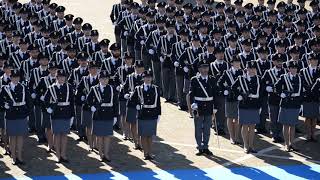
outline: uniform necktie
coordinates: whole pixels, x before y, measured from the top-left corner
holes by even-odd
[[[313,69],[312,74],[312,76],[314,76],[316,72],[316,69]]]

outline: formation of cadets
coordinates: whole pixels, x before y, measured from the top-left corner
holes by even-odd
[[[110,17],[113,23],[116,42],[111,44],[108,39],[99,40],[99,32],[88,23],[84,23],[82,18],[64,13],[65,8],[47,0],[35,0],[22,4],[15,0],[2,0],[0,12],[0,65],[1,69],[0,112],[1,139],[6,154],[11,156],[13,164],[23,164],[23,139],[29,133],[36,133],[39,143],[46,144],[48,153],[54,153],[58,163],[68,163],[67,143],[70,130],[76,131],[80,141],[87,142],[89,151],[97,150],[102,162],[110,162],[110,143],[113,130],[121,128],[124,140],[132,141],[135,149],[143,151],[145,160],[152,160],[152,138],[156,133],[161,113],[160,97],[179,106],[181,110],[188,111],[194,119],[195,135],[198,150],[195,155],[214,155],[209,149],[210,129],[214,127],[216,135],[224,135],[228,132],[231,144],[238,145],[243,144],[245,153],[255,153],[255,133],[269,133],[266,127],[266,119],[270,119],[270,132],[275,143],[283,143],[285,151],[297,151],[293,143],[299,116],[304,116],[307,141],[316,141],[315,128],[319,114],[320,76],[319,64],[320,52],[320,17],[318,0],[310,1],[311,11],[305,9],[306,0],[298,0],[298,4],[293,4],[291,0],[276,2],[276,0],[259,0],[256,6],[250,3],[244,4],[243,0],[216,2],[212,0],[196,0],[195,4],[186,3],[182,0],[170,0],[158,3],[154,0],[142,0],[140,4],[131,0],[122,0],[117,4],[113,5]]]

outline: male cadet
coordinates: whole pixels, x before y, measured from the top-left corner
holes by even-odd
[[[38,21],[33,22],[32,25],[32,31],[25,35],[25,37],[24,37],[28,42],[30,44],[34,43],[35,40],[42,38],[41,32],[40,32],[42,28],[42,22],[38,20]]]
[[[28,47],[28,43],[25,40],[21,39],[19,43],[19,50],[17,52],[10,54],[8,58],[8,62],[13,65],[13,69],[20,69],[21,67],[21,63],[29,58],[29,53],[27,51]]]
[[[145,25],[141,26],[137,33],[136,31],[135,37],[135,41],[137,41],[136,45],[139,44],[135,49],[135,51],[136,55],[135,60],[143,60],[144,62],[145,68],[149,69],[151,67],[151,63],[149,54],[145,47],[145,42],[147,38],[150,34],[153,31],[157,29],[157,27],[155,24],[155,14],[157,14],[153,11],[151,11],[146,14],[147,18],[147,22]],[[140,45],[140,49],[139,51],[139,47]]]
[[[29,84],[28,83],[30,93],[34,103],[35,122],[36,134],[37,132],[38,142],[40,143],[44,143],[46,138],[45,139],[45,134],[44,129],[41,125],[41,109],[40,98],[39,94],[36,93],[36,89],[39,83],[41,78],[47,76],[49,73],[47,66],[48,66],[49,59],[48,55],[44,52],[42,52],[38,55],[38,59],[40,66],[35,68],[31,70],[31,74]]]
[[[100,50],[94,53],[93,58],[94,61],[97,61],[101,63],[112,55],[111,54],[109,51],[109,46],[110,40],[108,39],[104,39],[100,41],[99,46],[100,46]]]
[[[60,33],[58,31],[54,31],[52,32],[51,32],[49,36],[50,44],[45,47],[45,50],[48,54],[50,58],[51,59],[53,55],[53,53],[58,52],[56,51],[60,51],[61,48],[58,43],[60,37]]]
[[[77,41],[78,52],[79,51],[81,51],[85,45],[87,43],[91,42],[91,38],[90,36],[92,28],[92,25],[88,23],[86,23],[82,25],[82,30],[84,35],[83,36],[78,38]]]
[[[114,24],[114,26],[117,21],[120,14],[124,9],[125,11],[124,4],[125,4],[127,0],[121,0],[121,2],[117,4],[114,4],[112,8],[111,15],[110,13],[110,18],[113,24]],[[120,27],[116,26],[115,25],[115,30],[114,34],[115,32],[116,42],[119,43],[120,43],[120,34],[121,30]]]
[[[253,51],[252,44],[253,44],[253,40],[249,39],[245,39],[244,41],[243,39],[241,46],[242,44],[242,51],[243,52],[239,53],[239,55],[241,62],[241,68],[245,69],[246,68],[246,64],[247,62],[252,60],[256,60],[256,55]]]
[[[198,152],[195,154],[198,156],[205,154],[205,155],[212,156],[213,155],[208,146],[209,141],[210,137],[210,129],[212,121],[212,117],[214,109],[214,102],[215,86],[216,82],[214,78],[208,74],[209,72],[209,65],[206,60],[198,61],[198,70],[200,74],[191,78],[190,96],[190,100],[192,103],[191,107],[194,112],[195,136],[196,139]]]
[[[139,9],[139,17],[138,19],[134,21],[134,26],[133,24],[131,31],[130,29],[130,33],[133,37],[133,41],[135,60],[141,60],[141,55],[137,52],[141,52],[141,47],[140,42],[136,41],[135,36],[136,32],[138,32],[141,27],[142,26],[147,23],[146,19],[146,15],[148,12],[148,8],[146,7]],[[139,59],[137,59],[137,56],[139,56]]]
[[[89,56],[84,52],[81,52],[77,54],[78,65],[80,66],[72,70],[72,72],[69,77],[68,81],[74,88],[74,89],[78,88],[79,85],[82,78],[83,77],[88,75],[89,74],[88,67],[88,60]],[[79,139],[76,140],[80,141],[84,141],[85,139],[84,127],[81,125],[81,121],[82,103],[81,99],[75,99],[75,118],[74,125],[78,133]]]
[[[187,29],[182,29],[179,34],[180,36],[180,41],[174,44],[173,43],[171,59],[174,63],[175,69],[176,88],[177,92],[176,90],[178,101],[178,103],[181,110],[187,110],[186,98],[186,94],[183,90],[184,82],[184,73],[183,68],[179,62],[179,59],[182,54],[185,50],[186,48],[190,46],[189,41],[189,30]]]
[[[280,107],[280,101],[281,99],[279,95],[275,92],[274,87],[275,84],[279,79],[281,75],[286,73],[285,69],[282,66],[283,57],[281,54],[277,54],[273,56],[272,57],[272,62],[274,66],[274,67],[266,71],[262,78],[263,87],[266,87],[266,90],[269,95],[268,96],[269,120],[270,118],[271,122],[271,126],[270,126],[272,138],[273,138],[273,142],[278,143],[279,143],[283,142],[282,135],[282,127],[280,123],[278,123],[278,118]]]
[[[52,55],[51,61],[55,61],[59,66],[61,62],[66,58],[67,58],[67,51],[66,49],[70,43],[69,44],[69,40],[68,37],[61,37],[58,41],[59,45],[59,49],[56,50],[58,51],[55,51]]]
[[[82,27],[83,19],[80,17],[78,17],[74,19],[73,22],[74,31],[71,32],[67,34],[67,37],[69,37],[69,40],[71,44],[77,45],[78,39],[84,35],[83,30],[82,32]]]
[[[116,43],[113,43],[109,48],[111,52],[111,56],[103,61],[102,62],[101,70],[103,71],[107,71],[107,72],[110,77],[109,84],[114,85],[115,81],[114,76],[119,66],[120,67],[122,64],[122,60],[120,56],[120,45]]]
[[[151,60],[152,69],[154,77],[153,78],[154,84],[157,85],[160,89],[162,88],[161,75],[161,63],[159,59],[159,55],[157,53],[157,46],[159,42],[160,37],[166,34],[167,32],[165,28],[166,18],[167,17],[161,16],[160,16],[156,18],[157,29],[151,32],[147,39],[145,44],[149,54],[150,54]]]
[[[57,13],[57,19],[52,22],[52,24],[54,28],[55,31],[60,31],[58,30],[66,25],[65,21],[64,16],[65,7],[61,6],[59,6],[55,9]]]
[[[162,78],[163,90],[162,88],[164,98],[166,99],[166,102],[174,102],[176,101],[175,90],[176,90],[175,83],[174,68],[173,63],[171,57],[173,44],[178,42],[180,40],[175,30],[175,20],[167,20],[166,24],[167,34],[160,37],[160,38],[159,42],[157,46],[157,54],[159,55],[162,69]]]
[[[257,51],[258,55],[258,59],[256,61],[257,72],[258,76],[262,77],[265,73],[268,70],[272,68],[272,62],[267,59],[268,58],[269,48],[265,46],[264,47],[260,47]],[[261,99],[262,104],[260,114],[260,120],[259,124],[256,125],[257,133],[265,134],[267,132],[265,124],[266,124],[266,120],[269,114],[268,109],[268,95],[266,91],[261,92],[262,95],[260,101]]]
[[[43,0],[42,3],[43,7],[42,10],[41,10],[37,12],[38,15],[40,20],[43,20],[44,18],[44,17],[48,16],[50,12],[50,7],[49,9],[50,1],[52,0]]]
[[[217,124],[214,125],[218,127],[217,128],[218,132],[215,132],[220,135],[225,135],[225,130],[224,132],[226,119],[225,112],[225,98],[222,89],[218,89],[217,91],[216,89],[215,100],[215,106],[217,110],[216,119]],[[229,63],[226,62],[224,56],[224,48],[221,46],[219,46],[215,48],[215,56],[216,60],[215,61],[210,63],[210,72],[217,80],[222,75],[224,71],[229,69],[230,67]]]
[[[33,42],[39,46],[40,52],[42,52],[46,50],[46,46],[50,44],[49,37],[50,34],[52,30],[50,27],[43,26],[45,27],[42,27],[41,32],[41,36],[43,36],[39,39],[37,39]]]
[[[84,45],[83,49],[81,50],[87,53],[89,56],[91,61],[93,58],[93,54],[98,51],[100,50],[99,41],[98,42],[99,37],[99,33],[98,30],[91,30],[90,37],[91,41],[85,44]]]
[[[67,77],[69,77],[73,69],[77,68],[79,66],[78,62],[76,58],[77,53],[76,46],[71,44],[66,47],[67,54],[67,58],[66,58],[62,61],[61,61],[60,65],[60,69],[63,69],[64,71],[67,75]]]
[[[75,29],[73,25],[73,21],[74,15],[70,14],[68,14],[64,17],[65,19],[65,21],[66,25],[61,28],[59,29],[61,30],[59,30],[62,36],[66,36],[69,33],[73,32]]]
[[[58,5],[55,3],[51,3],[49,6],[49,15],[47,15],[47,16],[43,18],[44,23],[45,21],[46,26],[52,26],[53,21],[57,19],[56,13],[56,9]]]

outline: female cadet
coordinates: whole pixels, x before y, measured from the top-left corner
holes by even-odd
[[[9,139],[9,146],[11,154],[12,162],[13,165],[20,164],[24,164],[22,157],[23,139],[28,133],[28,128],[27,119],[29,115],[31,107],[31,103],[30,94],[27,88],[19,82],[21,74],[19,70],[12,70],[11,75],[11,81],[9,84],[2,87],[1,96],[1,104],[5,109],[5,118],[6,132]]]
[[[53,133],[54,139],[54,145],[56,153],[57,159],[58,164],[62,162],[69,163],[66,156],[67,142],[67,135],[70,131],[71,118],[74,118],[74,100],[73,89],[72,85],[71,85],[66,82],[67,74],[62,70],[58,70],[57,75],[57,79],[55,83],[51,86],[49,88],[45,94],[44,100],[45,100],[47,108],[47,112],[51,115],[51,128]]]
[[[48,112],[46,110],[46,106],[44,100],[45,94],[48,89],[52,84],[56,82],[57,66],[56,62],[55,61],[51,61],[53,62],[50,62],[48,67],[49,75],[41,78],[40,81],[35,90],[36,94],[40,97],[42,110],[41,121],[41,127],[45,128],[45,132],[48,143],[48,152],[51,153],[53,148],[53,136],[51,128],[50,116]]]
[[[256,153],[253,147],[255,131],[255,125],[259,123],[260,116],[259,115],[259,109],[261,108],[260,97],[261,90],[262,90],[259,76],[257,76],[256,63],[255,61],[248,61],[246,67],[247,72],[243,76],[239,76],[238,78],[232,87],[232,91],[238,95],[237,98],[239,102],[239,122],[241,126],[242,124],[241,132],[244,144],[244,149],[245,153]]]
[[[122,88],[128,75],[129,75],[134,72],[134,69],[132,65],[133,61],[133,56],[132,56],[126,52],[124,55],[124,62],[125,64],[119,67],[118,68],[114,79],[119,82],[116,82],[116,84],[118,84],[120,88],[119,99],[119,108],[121,125],[123,132],[124,140],[129,140],[130,136],[131,136],[129,131],[128,126],[126,123],[126,113],[127,109],[126,105],[127,103],[127,99],[124,98],[124,96]]]
[[[99,83],[91,88],[89,93],[87,97],[87,103],[90,107],[90,108],[93,113],[93,117],[92,134],[97,137],[97,145],[99,152],[100,157],[100,161],[110,162],[109,150],[110,148],[110,138],[113,134],[113,125],[116,123],[118,114],[118,99],[117,92],[114,86],[108,84],[110,78],[106,71],[101,71],[99,78]]]
[[[76,99],[81,99],[82,103],[83,101],[82,113],[81,117],[82,119],[81,123],[82,125],[86,130],[86,135],[88,139],[89,151],[92,151],[94,147],[93,145],[94,139],[92,136],[92,113],[89,106],[86,101],[86,98],[89,93],[91,87],[98,84],[99,81],[97,75],[98,77],[98,71],[100,67],[100,63],[99,63],[95,61],[91,61],[89,64],[89,75],[85,76],[83,76],[78,87],[77,88],[76,95]]]
[[[143,61],[136,61],[135,64],[135,72],[129,75],[126,80],[124,86],[122,90],[125,99],[128,99],[127,105],[126,120],[127,130],[128,128],[131,135],[132,133],[133,140],[135,144],[135,149],[138,150],[142,150],[140,141],[138,137],[137,130],[136,121],[137,123],[137,110],[135,105],[130,98],[132,95],[136,87],[142,85],[143,83],[142,75],[144,71],[144,66]]]
[[[300,107],[302,103],[302,99],[303,87],[302,79],[297,72],[298,67],[298,63],[295,61],[289,61],[288,64],[289,72],[282,75],[280,79],[276,82],[275,86],[276,92],[280,95],[281,99],[280,106],[278,121],[283,125],[283,134],[285,142],[285,146],[284,147],[286,151],[296,151],[296,149],[292,147],[292,145],[295,135],[295,126],[298,122],[299,113],[300,111]]]
[[[319,114],[319,104],[316,97],[311,91],[312,86],[313,86],[320,74],[319,72],[320,72],[317,66],[318,66],[318,56],[314,54],[310,54],[309,59],[309,66],[301,70],[300,73],[302,80],[304,88],[304,94],[303,103],[302,116],[305,117],[305,125],[307,136],[307,141],[310,142],[316,141],[315,135],[315,131],[317,122],[317,117]]]
[[[160,117],[161,112],[160,97],[160,91],[158,87],[152,83],[152,79],[153,75],[151,71],[148,70],[143,73],[143,79],[144,83],[140,86],[136,87],[131,99],[136,105],[136,109],[138,110],[138,134],[141,138],[142,146],[144,153],[145,160],[151,160],[154,158],[151,154],[152,149],[152,136],[156,135],[157,128],[157,124]]]
[[[239,131],[240,129],[238,117],[238,102],[236,97],[234,93],[231,92],[231,87],[235,82],[238,77],[243,75],[243,72],[241,68],[241,61],[238,56],[233,56],[231,60],[230,60],[232,67],[228,70],[224,71],[223,74],[218,81],[218,85],[220,88],[224,90],[224,94],[226,97],[225,114],[227,118],[227,124],[229,132],[231,145],[232,144],[239,144],[240,142],[240,136],[239,138],[240,133]]]

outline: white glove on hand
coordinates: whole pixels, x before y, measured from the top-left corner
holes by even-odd
[[[160,115],[158,115],[157,122],[158,124],[160,120]]]
[[[213,114],[216,114],[218,110],[217,109],[213,109]]]
[[[130,95],[129,94],[125,94],[124,97],[124,98],[128,100],[130,97]]]
[[[267,86],[266,89],[266,91],[270,93],[271,92],[273,92],[273,88],[271,86]]]
[[[50,114],[54,113],[53,112],[52,108],[47,108],[47,112]]]
[[[286,98],[286,94],[285,93],[281,93],[280,96],[282,98]]]
[[[81,101],[85,101],[86,97],[85,99],[85,96],[81,96]]]
[[[116,89],[119,93],[121,89],[121,87],[119,86],[117,86]]]
[[[183,69],[185,73],[186,71],[186,74],[189,70],[188,67],[184,67]]]
[[[141,40],[140,43],[142,45],[146,42],[143,40]]]
[[[117,122],[117,117],[114,117],[113,120],[113,124],[114,126]]]
[[[141,110],[141,106],[139,105],[137,105],[136,108],[136,110]]]
[[[9,103],[5,103],[4,107],[5,109],[9,109],[11,107],[7,104]]]
[[[229,95],[229,91],[227,90],[225,90],[224,93],[225,96]]]
[[[41,96],[40,99],[41,101],[45,101],[45,96]]]
[[[128,31],[124,31],[124,36],[128,36]]]
[[[238,101],[242,101],[243,99],[243,98],[240,94],[237,98]]]
[[[93,106],[91,106],[91,111],[94,112],[96,111],[96,108]]]
[[[36,94],[34,93],[32,93],[31,96],[32,99],[35,99],[36,98]]]
[[[149,54],[153,55],[155,53],[153,49],[149,49],[148,52]]]
[[[198,108],[198,107],[197,103],[193,103],[191,106],[192,111],[193,110],[197,110]]]
[[[162,57],[160,57],[160,62],[164,62],[164,58]]]
[[[175,61],[177,62],[174,62],[174,66],[177,67],[179,67],[179,62]]]

